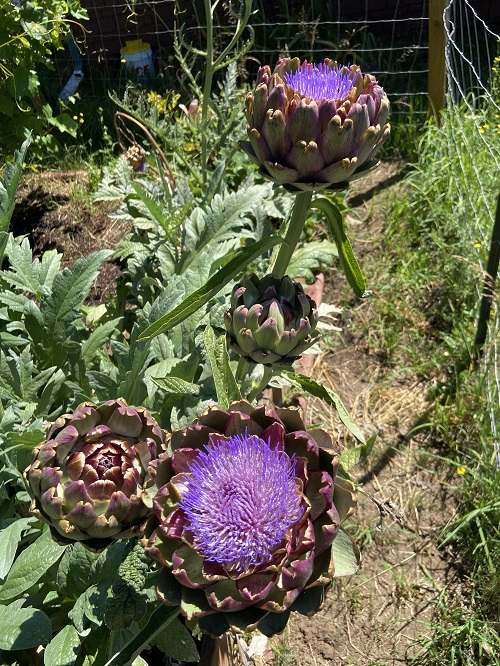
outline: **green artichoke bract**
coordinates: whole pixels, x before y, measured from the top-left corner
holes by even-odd
[[[141,541],[148,554],[163,565],[157,587],[158,596],[168,605],[180,605],[182,613],[189,619],[197,619],[202,631],[219,636],[229,629],[245,632],[257,628],[268,636],[283,630],[292,610],[308,615],[318,610],[335,572],[331,546],[342,522],[352,511],[357,500],[348,481],[336,477],[338,458],[328,434],[319,428],[307,432],[296,408],[272,410],[269,406],[254,407],[245,400],[229,405],[228,411],[212,406],[186,429],[173,432],[170,439],[171,454],[163,454],[150,468],[159,489],[153,501],[158,524],[151,526],[151,535]]]
[[[78,540],[91,550],[101,550],[117,539],[139,536],[147,519],[151,514],[152,501],[146,491],[152,480],[146,472],[150,463],[163,450],[163,432],[147,410],[142,407],[132,408],[121,398],[96,405],[89,402],[80,404],[75,412],[59,417],[48,431],[47,439],[34,449],[32,462],[24,474],[33,498],[31,512],[49,525],[54,539],[64,545]]]
[[[252,273],[233,289],[230,309],[225,312],[225,322],[228,345],[235,353],[253,363],[290,366],[296,359],[320,337],[315,331],[318,319],[318,313],[315,302],[305,293],[301,284],[293,281],[287,276],[280,278],[273,275],[268,275],[261,279]]]
[[[260,168],[263,175],[293,191],[331,189],[343,189],[347,183],[377,165],[373,157],[390,133],[390,127],[386,122],[389,110],[389,99],[372,75],[363,75],[358,65],[344,67],[329,59],[318,65],[295,59],[279,59],[273,73],[268,65],[259,69],[255,91],[248,94],[246,101],[247,130],[250,141],[242,142],[241,147]]]

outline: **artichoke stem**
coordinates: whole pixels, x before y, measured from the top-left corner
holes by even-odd
[[[259,395],[267,386],[273,375],[273,366],[264,365],[264,369],[263,376],[261,380],[249,393],[247,397],[247,401],[253,402]]]
[[[279,246],[279,250],[271,269],[271,272],[278,277],[283,278],[286,274],[290,260],[300,239],[309,210],[312,197],[312,191],[305,191],[296,194],[292,212],[284,238],[284,242]]]
[[[238,363],[235,379],[236,379],[237,383],[241,384],[244,380],[249,366],[249,362],[243,357],[240,357]]]

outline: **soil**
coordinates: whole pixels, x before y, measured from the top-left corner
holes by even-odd
[[[40,257],[43,252],[54,249],[63,254],[62,266],[70,266],[79,258],[102,249],[114,249],[130,228],[130,224],[123,220],[112,219],[107,217],[116,205],[108,202],[93,203],[89,190],[88,174],[84,171],[54,172],[49,171],[30,175],[21,179],[16,198],[16,206],[11,222],[11,231],[17,236],[27,235],[35,258]],[[88,300],[88,304],[97,304],[106,300],[114,291],[114,281],[119,273],[119,268],[108,259],[103,264]]]
[[[391,297],[378,295],[362,301],[352,298],[345,280],[336,273],[326,275],[323,301],[346,307],[342,333],[328,343],[325,352],[316,357],[311,373],[316,379],[338,393],[367,437],[377,432],[378,440],[368,462],[352,474],[360,484],[358,509],[346,527],[361,548],[362,562],[359,572],[348,580],[336,580],[321,611],[311,618],[292,616],[285,634],[272,640],[262,662],[285,666],[374,666],[407,664],[418,651],[415,641],[419,634],[428,635],[428,622],[435,616],[437,600],[446,591],[450,599],[461,599],[461,577],[451,551],[439,548],[441,527],[454,515],[456,479],[450,478],[449,468],[441,466],[425,429],[417,427],[426,422],[434,404],[428,399],[430,384],[403,367],[387,366],[385,355],[367,344],[365,332],[376,319],[375,298]],[[125,223],[107,218],[111,206],[89,204],[87,176],[82,172],[36,174],[22,180],[12,227],[16,234],[29,234],[35,256],[50,248],[64,253],[64,263],[71,265],[76,258],[98,249],[113,248],[129,229]],[[348,201],[351,208],[347,221],[356,256],[360,259],[369,283],[381,251],[379,239],[384,232],[384,207],[400,185],[405,172],[405,164],[383,164],[376,171],[351,185]],[[306,422],[320,423],[349,446],[335,412],[318,400],[310,399],[306,406]],[[95,303],[112,293],[118,267],[107,261],[92,294]]]
[[[378,317],[375,306],[376,299],[391,297],[377,290],[371,279],[381,252],[379,239],[384,232],[385,209],[401,184],[405,171],[404,164],[384,164],[366,178],[352,184],[347,201],[351,209],[346,221],[355,253],[362,266],[368,285],[375,293],[364,301],[352,299],[345,279],[336,274],[326,275],[324,301],[345,307],[348,325],[329,350],[317,357],[312,369],[312,375],[339,395],[366,436],[378,435],[374,450],[364,467],[351,470],[355,479],[361,486],[357,511],[345,526],[361,548],[362,562],[358,573],[350,579],[335,581],[322,610],[310,619],[292,615],[286,634],[275,641],[274,650],[284,666],[388,666],[410,663],[420,649],[415,640],[420,634],[429,638],[428,623],[435,617],[437,601],[445,593],[458,604],[462,598],[461,575],[451,551],[439,548],[441,527],[454,516],[456,479],[451,478],[450,467],[438,462],[439,451],[435,449],[425,428],[419,427],[428,422],[434,404],[428,397],[432,386],[407,368],[387,365],[385,355],[372,344],[368,346],[365,333]],[[344,437],[336,413],[319,400],[308,400],[306,423],[321,423],[331,432],[338,431],[340,440]]]

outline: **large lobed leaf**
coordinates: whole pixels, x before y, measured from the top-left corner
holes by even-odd
[[[102,263],[112,252],[107,250],[101,250],[90,255],[79,259],[74,264],[72,269],[66,268],[54,278],[52,292],[46,297],[42,297],[40,308],[43,316],[44,325],[43,338],[43,349],[39,348],[39,353],[47,359],[50,364],[60,367],[64,362],[67,352],[68,331],[78,315],[76,311],[83,303],[89,292],[91,286],[98,274],[99,269]]]

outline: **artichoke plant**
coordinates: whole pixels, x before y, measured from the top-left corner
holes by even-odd
[[[290,365],[309,347],[320,338],[315,332],[318,319],[318,313],[315,302],[305,293],[301,284],[293,281],[287,276],[280,278],[273,275],[267,275],[261,279],[253,274],[244,278],[241,284],[235,285],[231,299],[231,307],[225,313],[228,346],[237,354],[250,362],[268,365]]]
[[[388,97],[372,75],[363,75],[358,65],[343,66],[329,59],[318,65],[295,59],[281,58],[272,73],[269,65],[259,68],[256,89],[246,97],[247,129],[249,140],[241,143],[242,148],[260,168],[263,175],[293,191],[344,188],[348,181],[358,177],[378,163],[372,158],[389,135],[390,127],[386,122],[389,110]]]
[[[239,401],[224,410],[214,405],[185,429],[172,432],[169,451],[150,466],[159,489],[154,499],[155,524],[147,529],[152,533],[142,541],[147,553],[163,566],[157,585],[158,596],[168,605],[180,605],[182,613],[190,620],[197,619],[201,630],[216,636],[230,629],[245,632],[257,628],[268,636],[283,630],[292,611],[310,614],[318,610],[335,572],[335,560],[332,556],[332,546],[342,521],[352,512],[356,499],[348,481],[336,478],[338,459],[328,434],[319,428],[307,432],[296,408],[272,410],[269,406],[254,407],[246,401]]]
[[[132,408],[121,398],[97,405],[87,402],[80,404],[74,413],[61,416],[50,427],[46,440],[34,449],[32,462],[24,474],[33,498],[31,508],[33,514],[49,525],[54,539],[64,545],[78,540],[91,550],[101,550],[117,539],[139,536],[151,512],[152,502],[146,491],[152,481],[147,472],[149,464],[163,449],[163,432],[147,410],[142,407]]]

